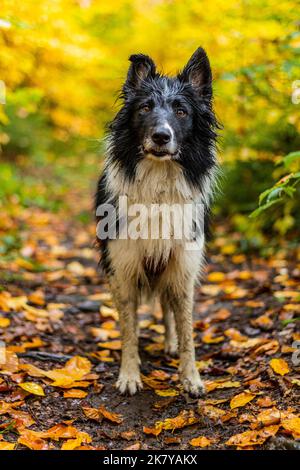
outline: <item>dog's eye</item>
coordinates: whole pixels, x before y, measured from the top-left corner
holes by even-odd
[[[141,105],[140,111],[145,112],[143,113],[148,113],[151,109],[149,105],[143,105],[142,107]]]
[[[180,108],[179,107],[176,111],[176,115],[180,117],[184,117],[188,114],[187,113],[184,109]]]

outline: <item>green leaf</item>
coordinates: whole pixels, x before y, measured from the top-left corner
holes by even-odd
[[[295,151],[297,152],[292,152],[285,156],[283,160],[285,167],[289,168],[291,164],[295,161],[299,160],[300,162],[300,151]]]
[[[277,199],[273,200],[259,207],[255,210],[248,216],[251,218],[255,218],[258,216],[270,207],[273,206],[273,205],[283,201],[282,197]]]

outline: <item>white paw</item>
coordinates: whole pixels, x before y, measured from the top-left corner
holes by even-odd
[[[129,395],[133,395],[138,391],[142,390],[143,387],[139,372],[124,372],[120,371],[120,372],[116,385],[117,388],[121,394],[125,394],[128,393]]]
[[[186,370],[182,372],[181,376],[181,380],[184,390],[194,397],[199,397],[204,395],[205,393],[205,387],[200,377],[198,370],[195,368],[191,369],[193,370]]]
[[[175,337],[169,338],[165,338],[165,342],[164,349],[165,353],[170,355],[171,356],[177,356],[178,354],[178,344],[176,336]]]

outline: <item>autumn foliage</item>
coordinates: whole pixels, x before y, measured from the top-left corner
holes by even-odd
[[[300,39],[298,2],[294,0],[209,1],[189,0],[113,0],[109,2],[90,0],[1,0],[0,24],[0,340],[0,450],[29,449],[41,450],[106,449],[260,449],[299,448],[300,424],[298,401],[300,381],[299,358],[300,277],[299,220],[300,143],[299,82]],[[139,313],[144,389],[139,397],[121,399],[115,388],[121,349],[118,315],[105,282],[97,269],[97,256],[93,248],[95,229],[91,214],[93,189],[103,161],[105,126],[119,108],[117,98],[132,52],[151,54],[161,69],[175,75],[199,44],[206,49],[212,62],[216,113],[224,128],[220,130],[219,151],[223,175],[214,210],[213,240],[209,248],[209,261],[201,288],[197,288],[194,324],[197,366],[204,379],[207,395],[201,400],[192,400],[184,393],[178,379],[178,359],[165,356],[163,349],[164,327],[159,309],[152,315],[144,304]]]

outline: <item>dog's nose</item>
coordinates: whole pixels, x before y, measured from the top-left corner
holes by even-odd
[[[171,135],[169,131],[165,129],[163,130],[158,130],[152,134],[152,139],[155,144],[162,146],[161,145],[167,144],[171,139]]]

